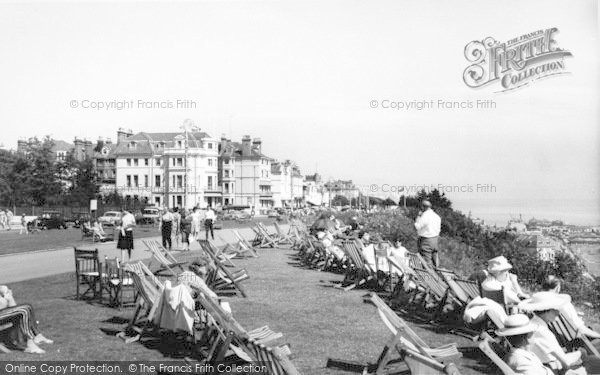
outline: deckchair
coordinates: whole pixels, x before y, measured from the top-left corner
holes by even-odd
[[[569,351],[573,351],[579,346],[583,345],[586,350],[598,358],[600,358],[600,354],[596,348],[586,336],[577,333],[577,329],[573,325],[563,314],[561,314],[552,322],[548,323],[548,327],[554,334],[562,347],[564,347]]]
[[[212,281],[211,279],[208,284],[218,291],[223,289],[223,286],[231,286],[240,293],[244,297],[248,297],[243,287],[240,283],[244,280],[249,278],[246,269],[241,269],[234,273],[232,272],[220,262],[213,252],[210,242],[206,240],[198,240],[199,244],[205,252],[212,259],[215,264],[215,274]]]
[[[434,299],[437,307],[433,312],[431,318],[432,320],[436,320],[441,314],[446,303],[450,301],[453,297],[450,292],[450,287],[436,274],[421,268],[414,268],[415,275],[415,279],[419,285],[423,288],[423,292],[422,301],[425,302],[426,298],[430,297]]]
[[[401,318],[375,293],[371,293],[369,300],[377,307],[379,316],[392,333],[392,336],[387,342],[377,362],[377,374],[385,374],[385,369],[392,360],[392,350],[399,344],[406,346],[413,350],[420,352],[424,356],[445,363],[461,357],[463,355],[457,349],[456,344],[449,344],[435,348],[430,347],[409,327],[405,321]]]
[[[293,245],[294,241],[291,236],[285,233],[277,222],[274,222],[274,226],[277,234],[277,236],[279,239],[279,244],[286,244]]]
[[[437,269],[438,274],[441,276],[444,281],[448,286],[453,294],[456,302],[458,302],[462,310],[463,310],[471,300],[479,296],[479,291],[477,283],[472,281],[460,279],[452,272],[445,270],[441,269]]]
[[[158,241],[144,240],[143,243],[152,253],[152,257],[148,266],[149,268],[153,260],[158,261],[160,268],[154,274],[159,275],[165,272],[170,273],[170,276],[178,276],[174,269],[179,269],[182,273],[184,270],[183,265],[189,262],[182,262],[178,261],[167,251],[163,251],[162,247]]]
[[[516,374],[493,348],[491,344],[495,341],[488,335],[484,335],[481,340],[478,344],[478,346],[483,353],[501,370],[504,375],[516,375]]]
[[[215,328],[218,334],[213,341],[207,362],[211,363],[224,361],[227,355],[230,350],[240,358],[249,362],[260,362],[266,366],[269,374],[278,375],[299,375],[299,374],[285,353],[290,351],[288,347],[276,347],[272,348],[265,345],[265,341],[272,341],[273,337],[269,340],[253,338],[253,332],[257,331],[247,332],[230,314],[226,312],[214,301],[199,294],[198,299],[199,303],[210,318],[211,325]],[[271,332],[267,326],[266,331],[263,327],[259,330],[265,330],[271,337]],[[277,338],[282,336],[276,334]]]
[[[237,230],[233,230],[234,236],[236,237],[237,241],[238,249],[241,254],[245,256],[246,252],[247,253],[254,257],[258,257],[258,253],[254,250],[253,246],[243,237],[240,234]]]
[[[131,277],[138,296],[136,310],[133,317],[123,331],[116,335],[125,341],[125,343],[129,343],[140,340],[151,323],[157,308],[156,302],[164,290],[164,285],[156,283],[158,279],[149,277],[144,277],[139,274],[141,268],[138,263],[137,265],[126,265],[126,270],[128,270]],[[140,315],[143,309],[145,309],[145,315]],[[137,327],[140,323],[143,327]]]
[[[350,263],[346,270],[346,272],[344,280],[340,286],[344,291],[348,291],[356,287],[358,287],[376,278],[376,272],[364,261],[358,244],[353,240],[344,240],[342,243],[342,247],[348,258]]]
[[[445,365],[435,360],[405,346],[400,346],[399,350],[401,358],[407,365],[411,374],[441,375],[461,375],[454,363],[449,363]]]
[[[269,247],[274,248],[278,246],[279,240],[267,231],[266,227],[260,223],[259,222],[256,228],[257,228],[261,235],[260,242],[258,246],[261,247]]]

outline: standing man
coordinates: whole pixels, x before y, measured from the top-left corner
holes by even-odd
[[[21,217],[21,231],[20,229],[19,235],[20,235],[24,232],[26,235],[29,234],[28,228],[27,225],[28,224],[26,218],[25,213],[23,213]]]
[[[437,268],[439,264],[438,253],[438,244],[439,234],[441,230],[441,219],[432,209],[431,201],[423,200],[421,207],[422,209],[416,219],[415,223],[415,227],[419,236],[418,241],[418,250],[419,252],[427,262],[435,268]]]
[[[208,207],[205,218],[205,222],[206,240],[208,240],[209,229],[213,241],[214,239],[213,224],[216,218],[216,214],[215,213],[209,205]]]
[[[170,251],[172,248],[172,238],[171,240],[174,217],[167,207],[164,207],[162,214],[160,218],[160,222],[159,226],[161,231],[162,240],[162,244],[165,249],[167,249],[167,244]]]

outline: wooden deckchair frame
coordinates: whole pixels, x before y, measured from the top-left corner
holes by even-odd
[[[385,369],[389,363],[393,361],[392,354],[393,349],[398,345],[411,346],[424,356],[444,363],[461,357],[462,355],[457,349],[456,344],[449,344],[436,348],[431,348],[409,327],[405,321],[401,318],[375,293],[371,293],[369,300],[375,305],[378,310],[378,314],[384,323],[392,333],[392,335],[385,345],[383,350],[380,355],[377,364],[377,374],[385,374]]]
[[[261,236],[261,240],[259,245],[257,246],[262,247],[269,247],[274,248],[278,246],[278,239],[270,234],[262,223],[258,223],[256,227],[259,232],[260,232]]]
[[[494,341],[488,334],[484,334],[481,340],[479,341],[478,346],[483,353],[501,370],[504,375],[518,375],[506,363],[493,349],[490,342]]]
[[[138,266],[126,267],[133,281],[134,286],[137,292],[137,306],[134,315],[124,330],[116,335],[125,341],[125,343],[129,343],[140,340],[143,335],[151,323],[157,308],[156,302],[164,290],[164,286],[155,278],[141,276],[136,270],[143,269],[138,263]],[[139,315],[144,307],[146,311],[145,316]],[[143,322],[143,326],[140,328],[135,325]],[[139,263],[143,265],[140,261]]]
[[[585,346],[585,349],[598,358],[600,358],[600,354],[596,348],[586,336],[578,333],[576,328],[573,325],[563,314],[560,314],[555,321],[548,323],[548,327],[555,335],[561,346],[565,347],[570,351],[575,349],[577,339]]]
[[[276,222],[273,223],[273,224],[275,228],[277,235],[279,238],[279,244],[286,244],[293,245],[294,243],[293,239],[281,229],[280,225]]]
[[[221,272],[225,276],[217,275],[228,284],[231,283],[234,287],[243,297],[247,297],[245,290],[240,282],[250,277],[245,269],[243,269],[238,271],[237,274],[232,273],[230,270],[221,263],[213,252],[212,247],[209,241],[205,240],[199,240],[198,242],[202,248],[211,258],[215,264],[217,273]]]
[[[238,231],[234,229],[233,232],[238,242],[238,249],[244,252],[241,253],[249,252],[252,257],[258,257],[258,254],[250,243],[243,237],[241,235]]]
[[[152,254],[152,256],[148,267],[152,264],[152,260],[156,260],[161,268],[154,272],[157,275],[161,274],[162,272],[167,271],[173,276],[177,276],[177,273],[173,270],[178,267],[181,272],[185,271],[184,270],[183,265],[189,263],[184,261],[177,261],[166,249],[163,253],[164,248],[162,246],[158,241],[148,240],[143,240],[142,242],[148,249]]]
[[[282,347],[271,348],[263,344],[266,341],[251,336],[253,331],[247,332],[231,315],[226,312],[214,301],[213,301],[199,294],[198,301],[207,314],[211,316],[213,322],[222,333],[219,346],[220,350],[216,351],[216,355],[212,355],[208,362],[223,362],[228,349],[232,349],[239,357],[247,361],[259,361],[267,366],[269,374],[278,375],[298,375],[300,374],[287,357]],[[270,333],[269,327],[259,329]]]
[[[358,246],[360,246],[353,240],[344,240],[342,243],[342,247],[350,263],[346,270],[345,278],[340,287],[345,291],[348,291],[364,284],[376,278],[376,273],[364,260],[362,256],[361,251]]]

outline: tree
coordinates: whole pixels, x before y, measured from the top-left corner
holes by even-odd
[[[331,205],[334,206],[345,206],[350,204],[348,198],[342,195],[336,195],[331,201]]]

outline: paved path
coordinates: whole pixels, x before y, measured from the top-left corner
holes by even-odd
[[[68,248],[6,255],[0,256],[0,284],[4,284],[70,272],[74,272],[74,251],[72,246]],[[121,251],[116,248],[116,241],[98,243],[82,246],[78,244],[79,248],[91,249],[98,248],[101,260],[105,257],[121,257]],[[147,237],[134,240],[134,249],[132,255],[133,260],[149,259],[150,253],[141,241],[146,240],[160,240],[160,237]],[[220,245],[226,242],[236,242],[231,228],[215,231],[215,244]],[[240,234],[248,240],[253,238],[254,234],[250,228],[237,228]],[[192,243],[191,251],[197,251],[201,248],[198,243]],[[284,231],[288,230],[288,225],[280,225]]]

